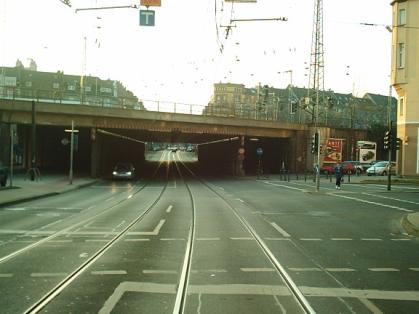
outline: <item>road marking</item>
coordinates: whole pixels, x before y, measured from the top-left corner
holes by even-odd
[[[183,238],[162,238],[159,240],[164,241],[185,241],[185,239]]]
[[[355,270],[356,269],[348,268],[325,268],[326,271],[333,272],[354,272]]]
[[[79,258],[87,258],[88,257],[88,253],[87,252],[79,254]]]
[[[64,239],[65,240],[50,240],[46,242],[49,243],[69,243],[74,241],[70,239],[67,239],[69,240]]]
[[[126,275],[127,273],[127,271],[123,270],[104,270],[102,271],[91,271],[91,275]]]
[[[370,193],[363,192],[362,194],[379,198],[394,200],[400,202],[402,202],[412,204],[419,205],[419,203],[407,200],[395,198],[386,196],[370,194]]]
[[[283,229],[274,222],[269,223],[283,236],[286,238],[291,237],[290,234],[289,234]]]
[[[213,237],[215,238],[198,238],[195,240],[202,241],[217,241],[221,239],[217,237]]]
[[[323,241],[323,239],[317,238],[300,238],[301,241]]]
[[[330,288],[301,286],[300,289],[305,296],[312,297],[329,297],[338,298],[390,300],[405,301],[419,301],[419,291],[395,291],[373,290],[368,290],[341,288]],[[290,296],[291,294],[289,290],[286,286],[272,285],[226,284],[228,285],[188,285],[188,294],[237,295],[251,295]],[[174,284],[163,284],[144,282],[122,282],[116,288],[106,301],[98,314],[110,314],[115,307],[126,292],[165,294],[175,294],[177,286]]]
[[[5,208],[5,210],[12,211],[23,211],[27,209],[27,208],[9,207],[11,208]]]
[[[170,213],[173,207],[171,204],[166,210],[167,213]]]
[[[173,270],[143,270],[142,273],[145,274],[177,274],[177,271]]]
[[[289,186],[280,184],[276,184],[268,181],[263,181],[263,183],[279,187],[281,187],[293,190],[297,190],[301,192],[307,192],[307,190]]]
[[[131,194],[126,198],[129,199],[133,197],[133,194]]]
[[[361,241],[382,241],[382,239],[378,238],[361,238]]]
[[[123,220],[121,223],[114,227],[112,231],[116,231],[116,229],[122,227],[125,223],[127,221]]]
[[[322,271],[322,269],[318,268],[288,268],[290,271],[301,272],[311,271],[309,272],[317,271],[315,272],[319,271]]]
[[[13,277],[13,274],[0,274],[0,278],[9,278]]]
[[[246,272],[275,272],[275,269],[273,268],[240,268],[241,271]]]
[[[112,200],[113,199],[115,198],[113,197],[111,197],[107,199],[106,198],[105,202],[108,202]]]
[[[33,277],[62,277],[67,276],[67,273],[31,273],[30,276]]]
[[[383,314],[383,312],[371,301],[365,298],[359,298],[358,300],[365,305],[366,308],[370,310],[373,314]]]
[[[368,270],[375,272],[398,272],[399,270],[395,268],[368,268]]]
[[[254,240],[254,238],[248,237],[230,237],[231,240]]]
[[[405,238],[401,238],[397,239],[389,239],[392,241],[411,241],[411,239]]]
[[[237,198],[235,199],[241,202],[241,203],[245,203],[245,201],[241,200],[243,199]]]
[[[154,229],[153,231],[149,232],[134,232],[132,231],[127,233],[127,235],[148,235],[155,236],[159,235],[160,231],[160,230],[164,224],[166,220],[165,219],[161,219],[158,224]]]
[[[105,239],[86,239],[85,242],[109,242],[109,240]]]
[[[404,208],[396,206],[389,205],[381,203],[374,202],[365,200],[343,195],[339,195],[334,193],[328,193],[328,195],[331,195],[337,197],[349,199],[369,204],[385,207],[395,209],[402,211],[409,212],[413,212],[415,211],[411,210]]]
[[[419,273],[419,268],[409,268],[409,270],[416,271],[418,271]]]
[[[354,239],[350,238],[331,238],[332,241],[351,241]]]
[[[124,239],[124,241],[129,242],[141,242],[150,241],[150,239],[148,238],[134,238],[130,239]]]
[[[271,238],[267,237],[269,238],[265,238],[265,240],[276,241],[290,241],[290,239],[288,238]]]
[[[228,271],[224,269],[208,269],[204,270],[200,269],[202,270],[191,270],[191,273],[197,274],[198,273],[227,273]]]

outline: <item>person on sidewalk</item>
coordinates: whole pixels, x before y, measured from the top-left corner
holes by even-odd
[[[341,182],[343,174],[343,170],[341,164],[338,162],[337,162],[334,168],[334,170],[336,181],[336,189],[340,190],[341,188]]]

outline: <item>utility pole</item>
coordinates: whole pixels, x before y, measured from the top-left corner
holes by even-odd
[[[319,120],[320,94],[320,88],[324,92],[324,59],[323,38],[323,0],[315,0],[313,24],[312,43],[311,51],[310,70],[308,92],[308,98],[312,108],[312,122],[314,122],[315,130],[319,137],[319,143],[317,148],[316,175],[316,190],[319,191],[320,187],[320,133],[318,128]],[[311,93],[314,93],[313,100]]]

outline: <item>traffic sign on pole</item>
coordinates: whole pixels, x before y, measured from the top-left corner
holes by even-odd
[[[139,11],[140,17],[140,26],[154,26],[155,24],[155,11],[149,10],[141,10]]]
[[[143,6],[147,6],[145,7],[152,6],[161,6],[161,0],[141,0],[140,3]]]
[[[256,153],[258,156],[262,156],[263,154],[263,150],[260,146],[258,149],[257,147]]]

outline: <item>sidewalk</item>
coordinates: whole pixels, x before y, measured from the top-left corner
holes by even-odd
[[[22,174],[19,174],[13,177],[13,186],[10,188],[10,181],[7,182],[7,187],[0,188],[0,207],[8,206],[14,204],[39,198],[55,195],[90,185],[98,180],[87,177],[74,177],[72,186],[69,184],[69,180],[67,176],[56,174],[58,175],[49,175],[41,176],[40,180],[35,181],[31,181]]]

